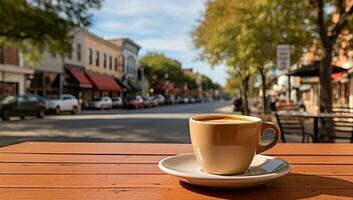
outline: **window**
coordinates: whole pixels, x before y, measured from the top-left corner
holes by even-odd
[[[127,72],[128,74],[128,61],[127,63],[128,59],[124,57],[124,72]]]
[[[70,50],[67,54],[67,58],[70,59],[72,59],[72,49],[70,49]]]
[[[100,57],[99,59],[100,54],[99,56],[99,51],[96,51],[96,66],[99,66],[99,61]]]
[[[128,59],[128,73],[130,73],[135,74],[135,60],[131,55]]]
[[[21,103],[20,104],[25,102],[26,101],[25,98],[20,96],[20,97],[17,98],[17,103]]]
[[[82,56],[81,55],[82,51],[81,50],[81,44],[77,44],[77,61],[81,61]]]
[[[104,55],[103,60],[103,65],[105,69],[107,66],[107,56],[104,52],[104,54],[103,57]]]
[[[65,100],[69,100],[73,99],[73,96],[69,95],[63,95],[61,99]]]
[[[109,56],[109,68],[112,69],[112,56]]]
[[[34,96],[26,96],[27,101],[30,102],[37,102],[38,100],[38,98]]]
[[[118,69],[118,62],[117,58],[114,58],[114,66],[116,72]]]
[[[89,60],[88,61],[91,66],[93,62],[93,52],[91,48],[89,48],[88,57]]]
[[[124,72],[124,57],[122,54],[119,58],[119,64],[120,70]]]

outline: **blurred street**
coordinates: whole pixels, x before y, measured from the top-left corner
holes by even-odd
[[[193,115],[204,113],[228,113],[232,112],[231,102],[222,101],[224,102],[213,102],[194,104],[182,104],[145,109],[129,110],[97,110],[83,111],[76,115],[65,114],[57,116],[55,115],[49,115],[42,119],[38,119],[34,117],[28,117],[24,120],[20,120],[14,116],[11,121],[6,122],[0,121],[0,146],[12,144],[27,141],[69,141],[92,142],[144,142],[175,143],[190,143],[188,129],[188,118]]]

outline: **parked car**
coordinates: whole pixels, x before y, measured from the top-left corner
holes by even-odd
[[[202,100],[200,96],[195,96],[195,102],[198,103],[202,102]]]
[[[11,116],[20,116],[22,120],[23,119],[27,116],[37,116],[38,118],[42,118],[46,115],[45,114],[47,108],[46,101],[42,98],[36,95],[25,95],[21,96],[9,96],[4,99],[0,102],[0,111],[1,117],[4,121],[9,120]]]
[[[176,102],[180,104],[184,104],[189,103],[189,98],[187,97],[178,96]]]
[[[90,107],[96,109],[111,109],[113,105],[113,102],[111,98],[109,97],[102,97],[100,98],[94,99],[94,100],[90,102]]]
[[[175,99],[174,96],[168,95],[166,95],[165,98],[165,105],[171,105],[175,103]]]
[[[159,104],[158,99],[153,96],[150,96],[149,99],[151,103],[151,107],[157,107]]]
[[[187,98],[189,99],[188,103],[195,103],[196,102],[195,98],[191,96],[192,97]]]
[[[141,98],[143,98],[143,106],[144,108],[148,108],[153,107],[153,103],[152,100],[153,102],[152,98],[148,97],[149,96],[145,96]]]
[[[62,112],[71,112],[71,114],[76,114],[78,110],[78,100],[72,95],[68,94],[64,94],[57,98],[52,98],[47,100],[48,110],[49,111],[55,112],[55,114],[59,114]]]
[[[112,99],[113,103],[113,108],[119,108],[123,107],[123,101],[121,97],[117,97]]]
[[[213,98],[208,96],[205,96],[204,98],[204,102],[209,102],[213,101]]]
[[[133,108],[137,109],[138,108],[142,108],[143,106],[143,98],[141,96],[137,95],[138,96],[132,96],[127,98],[124,103],[124,107],[129,108]]]
[[[155,95],[154,98],[158,101],[158,105],[160,106],[165,104],[165,99],[163,95],[159,94],[157,95]]]

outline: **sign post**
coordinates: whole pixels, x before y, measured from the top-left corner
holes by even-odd
[[[291,60],[290,45],[284,44],[280,44],[282,45],[277,45],[277,66],[279,70],[284,70],[289,69],[289,68],[291,64]]]
[[[282,45],[277,45],[277,68],[282,71],[284,71],[290,68],[291,62],[291,56],[290,49],[290,45],[286,44],[280,44]],[[290,76],[288,76],[288,101],[290,101],[291,97],[291,89]]]

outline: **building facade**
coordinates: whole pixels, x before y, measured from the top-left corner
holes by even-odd
[[[123,73],[121,79],[123,83],[121,84],[125,85],[125,91],[131,91],[126,94],[133,93],[142,93],[142,94],[146,93],[145,88],[145,84],[143,67],[139,66],[138,57],[139,51],[141,47],[133,41],[124,37],[123,39],[116,39],[108,40],[120,49],[119,58],[119,63]]]
[[[24,67],[18,49],[14,47],[1,47],[0,50],[0,100],[7,96],[12,95],[22,95],[26,93],[26,90],[29,85],[29,79],[33,76],[34,70]]]
[[[122,39],[106,40],[91,33],[84,29],[78,28],[72,31],[72,50],[64,57],[45,51],[40,55],[39,62],[33,64],[20,59],[20,54],[16,48],[0,48],[0,96],[6,96],[16,94],[23,94],[27,92],[39,95],[45,98],[55,97],[61,94],[66,93],[71,94],[80,99],[82,103],[88,103],[90,100],[104,96],[115,97],[126,95],[141,94],[144,83],[144,79],[143,68],[139,68],[138,55],[140,48],[136,43],[129,39]]]
[[[27,62],[23,62],[25,66],[34,70],[33,76],[30,82],[30,86],[28,89],[28,93],[36,94],[46,98],[53,97],[60,95],[63,91],[63,85],[62,83],[64,71],[63,64],[63,59],[61,56],[52,54],[46,51],[44,51],[41,55],[40,59],[38,63],[32,64]]]
[[[65,91],[76,96],[87,104],[90,100],[104,96],[116,97],[121,96],[123,91],[121,86],[116,82],[123,76],[122,69],[119,65],[119,61],[120,49],[112,43],[89,32],[83,29],[76,29],[74,33],[75,35],[72,43],[73,45],[71,54],[66,58],[64,63],[65,67]]]
[[[104,96],[117,97],[122,97],[135,94],[142,94],[143,76],[143,68],[139,68],[138,59],[138,55],[140,47],[136,43],[129,39],[121,39],[107,40],[97,36],[84,29],[75,29],[72,50],[71,54],[65,58],[64,63],[65,76],[64,87],[65,92],[72,94],[83,100],[84,103],[96,98]]]

